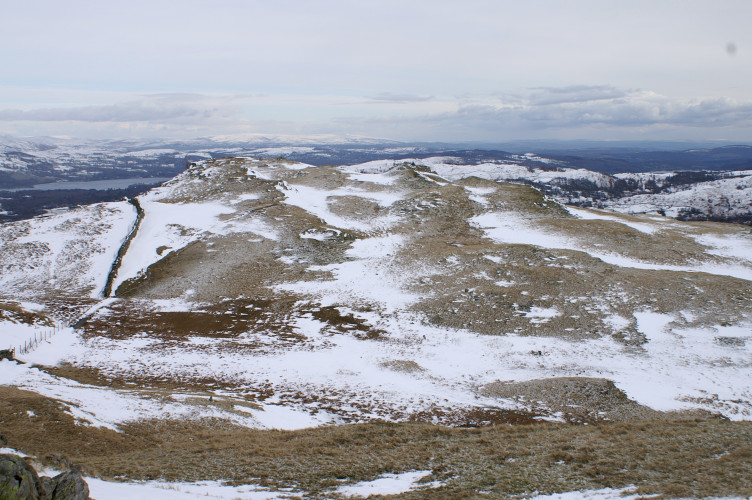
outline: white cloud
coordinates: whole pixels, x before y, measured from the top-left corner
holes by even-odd
[[[46,122],[69,121],[92,122],[162,122],[180,119],[189,119],[198,120],[205,119],[228,118],[239,114],[241,109],[228,98],[218,99],[199,95],[183,94],[158,94],[131,101],[108,105],[100,105],[31,109],[27,110],[15,109],[0,109],[0,121],[33,121]]]
[[[529,95],[527,99],[531,104],[540,105],[562,104],[569,103],[578,103],[592,101],[609,100],[628,96],[626,91],[620,90],[608,85],[601,85],[597,86],[589,85],[575,85],[564,87],[542,87],[531,89],[533,92]]]

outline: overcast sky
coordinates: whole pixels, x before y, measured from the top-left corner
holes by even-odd
[[[658,1],[346,0],[159,0],[99,1],[3,0],[0,6],[0,133],[16,135],[63,135],[79,137],[190,137],[231,134],[337,134],[414,141],[504,141],[522,139],[707,140],[752,141],[752,0]]]

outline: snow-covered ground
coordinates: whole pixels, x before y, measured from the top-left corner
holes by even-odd
[[[14,298],[37,297],[49,290],[63,290],[71,295],[84,293],[92,297],[101,297],[108,274],[118,250],[129,232],[136,218],[135,209],[125,201],[85,206],[36,218],[32,222],[24,221],[7,223],[0,226],[0,288],[3,294]]]
[[[697,183],[683,188],[673,188],[661,193],[651,194],[639,194],[608,200],[602,203],[607,208],[625,213],[655,213],[662,212],[669,216],[674,217],[693,211],[722,219],[731,219],[749,214],[752,197],[752,171],[740,171],[733,177]]]
[[[427,470],[425,471],[410,471],[397,474],[387,474],[374,480],[365,482],[358,483],[337,488],[336,492],[346,497],[354,496],[361,497],[368,497],[372,495],[393,495],[406,492],[415,489],[428,489],[434,487],[439,486],[439,483],[418,483],[419,480],[431,474],[433,471]]]

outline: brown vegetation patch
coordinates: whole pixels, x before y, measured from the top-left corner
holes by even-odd
[[[507,183],[498,183],[491,181],[487,181],[489,186],[493,186],[497,189],[492,193],[484,196],[489,203],[488,210],[493,211],[513,212],[518,216],[531,219],[543,219],[547,218],[558,219],[574,219],[572,215],[560,204],[549,198],[540,191],[530,186]]]
[[[191,165],[177,180],[169,181],[164,185],[174,187],[171,196],[161,200],[167,203],[188,203],[213,199],[220,199],[231,198],[239,194],[252,193],[258,193],[261,197],[253,202],[259,203],[268,203],[282,197],[274,188],[276,181],[265,180],[249,174],[248,169],[259,169],[273,162],[258,163],[247,160],[234,158],[211,161],[201,165],[197,164]],[[214,170],[210,167],[221,167]]]
[[[316,319],[330,325],[340,332],[344,333],[348,332],[353,333],[359,338],[372,340],[378,338],[385,333],[383,330],[376,329],[369,325],[365,319],[357,318],[351,313],[343,314],[336,306],[326,306],[300,311],[303,313],[309,313]]]
[[[116,339],[126,339],[138,334],[145,334],[165,340],[178,340],[190,337],[231,338],[258,330],[283,340],[299,341],[303,338],[292,330],[289,321],[293,302],[284,299],[257,298],[228,300],[209,304],[201,304],[199,310],[183,311],[160,311],[151,306],[149,301],[139,300],[121,300],[110,305],[107,310],[100,311],[81,326],[84,337],[101,336]]]
[[[380,366],[394,371],[406,373],[418,373],[423,372],[426,370],[416,362],[412,360],[391,360],[380,363]]]
[[[584,220],[583,219],[548,219],[537,222],[554,234],[574,238],[580,247],[595,250],[602,253],[615,253],[635,260],[664,265],[683,265],[717,259],[704,252],[707,248],[699,244],[692,238],[678,231],[666,230],[650,234],[638,230],[613,220]]]
[[[364,319],[356,317],[353,313],[344,313],[335,306],[321,307],[313,303],[299,303],[293,298],[282,295],[274,297],[266,297],[227,299],[212,303],[200,303],[195,305],[196,310],[182,311],[161,311],[154,307],[150,301],[139,299],[125,299],[117,301],[100,310],[79,326],[84,338],[103,337],[114,339],[126,339],[138,335],[146,335],[163,340],[182,341],[192,337],[222,339],[243,339],[242,344],[217,344],[216,347],[226,349],[254,349],[264,347],[254,345],[253,336],[261,336],[265,341],[264,346],[273,338],[273,348],[279,349],[305,342],[307,338],[296,331],[295,324],[298,317],[310,316],[327,325],[326,334],[348,334],[364,340],[372,340],[381,337],[384,331],[373,327]]]
[[[374,479],[383,474],[415,470],[432,470],[429,480],[441,481],[440,487],[403,493],[402,498],[468,498],[484,490],[484,496],[495,498],[605,488],[623,488],[635,484],[637,494],[672,497],[747,496],[752,494],[752,477],[747,473],[752,466],[752,423],[694,419],[680,421],[652,420],[619,423],[605,422],[589,426],[560,424],[506,425],[474,429],[454,429],[424,424],[359,424],[291,431],[262,431],[243,428],[218,421],[153,421],[124,425],[120,432],[77,426],[56,402],[29,392],[11,388],[0,388],[0,429],[10,446],[51,463],[65,459],[82,465],[85,471],[105,478],[160,479],[171,481],[228,480],[237,484],[254,483],[274,488],[292,488],[318,498],[334,497],[332,489],[342,484]],[[32,409],[37,416],[29,417],[25,410]]]
[[[436,407],[426,410],[412,413],[408,416],[407,421],[414,422],[440,423],[445,426],[465,428],[474,428],[501,425],[531,425],[541,423],[540,415],[533,412],[529,412],[496,408],[475,408],[453,409]]]
[[[147,397],[155,397],[168,398],[175,394],[192,394],[202,398],[207,399],[219,392],[228,393],[232,392],[239,399],[248,403],[261,402],[275,394],[274,390],[271,385],[263,381],[252,385],[245,384],[240,390],[235,381],[223,377],[219,378],[206,376],[182,377],[178,378],[153,375],[147,373],[113,372],[94,367],[63,363],[53,367],[46,366],[37,368],[47,373],[84,384],[110,388],[114,390],[125,390],[139,393]]]
[[[53,322],[46,315],[36,312],[29,311],[25,309],[18,304],[13,302],[0,302],[0,322],[7,321],[12,323],[44,326],[49,327],[53,326]]]
[[[525,335],[567,337],[577,339],[610,335],[627,345],[640,346],[646,341],[637,329],[633,316],[634,311],[647,310],[675,315],[681,326],[711,326],[725,323],[732,324],[746,320],[752,298],[748,282],[728,277],[697,273],[626,268],[610,265],[581,252],[547,249],[523,245],[499,245],[480,252],[478,247],[455,248],[453,254],[442,258],[426,255],[423,259],[442,272],[421,277],[408,284],[409,289],[425,298],[412,308],[425,314],[433,324],[455,328],[464,328],[490,335],[513,333]],[[555,308],[558,315],[539,322],[531,320],[528,314],[535,307],[546,309]],[[617,331],[608,321],[610,315],[620,315],[631,324]],[[691,311],[694,319],[690,322],[681,318],[680,311]],[[498,263],[488,260],[486,256],[494,258]]]
[[[14,387],[0,386],[0,432],[7,441],[7,446],[18,449],[28,454],[43,458],[49,455],[60,455],[70,458],[75,463],[78,457],[99,455],[105,448],[109,453],[116,454],[137,448],[142,444],[138,440],[112,430],[77,424],[73,416],[66,412],[66,405],[33,392],[18,389]]]
[[[358,196],[330,196],[327,200],[327,208],[334,214],[343,217],[351,218],[359,220],[368,220],[379,216],[384,210],[377,202]]]

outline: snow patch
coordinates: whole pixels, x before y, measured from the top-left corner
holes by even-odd
[[[267,500],[288,498],[292,495],[297,496],[303,493],[285,490],[272,492],[255,485],[230,486],[219,481],[204,481],[192,483],[182,482],[149,481],[145,482],[112,482],[90,477],[85,477],[92,498],[96,498],[112,500],[131,500],[135,498],[155,498],[167,500],[214,499],[234,500],[240,498],[251,500]]]
[[[351,485],[342,486],[336,489],[336,493],[345,496],[360,496],[367,497],[373,495],[394,495],[406,492],[417,488],[423,486],[417,483],[421,479],[431,474],[433,471],[428,470],[424,471],[412,471],[395,474],[385,474],[375,480],[362,482]],[[437,487],[433,483],[431,487]]]
[[[531,308],[531,310],[525,313],[525,317],[530,318],[530,322],[535,324],[544,323],[550,321],[550,319],[561,315],[560,311],[556,307],[548,308],[542,308],[537,306]]]

